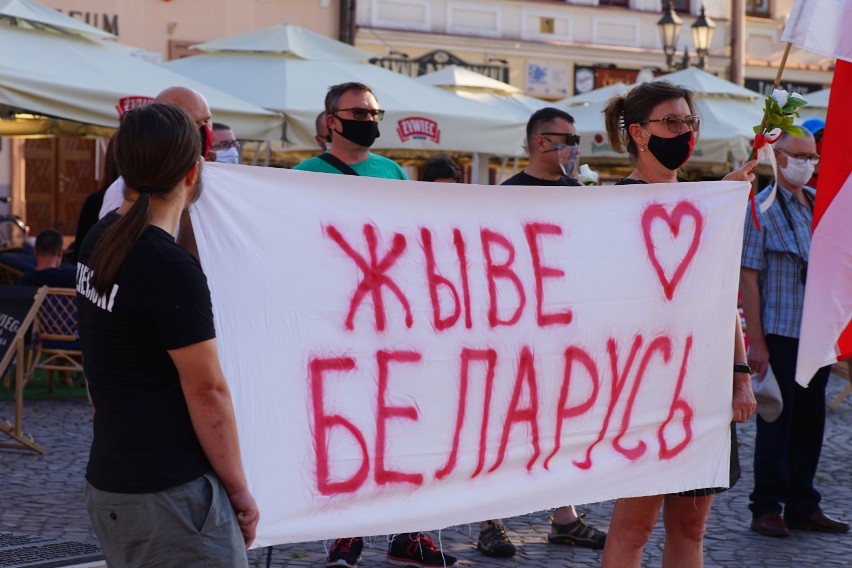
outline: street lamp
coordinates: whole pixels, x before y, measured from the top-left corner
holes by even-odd
[[[698,67],[704,69],[710,45],[712,41],[716,26],[715,22],[710,18],[705,15],[705,8],[703,3],[699,18],[691,25],[696,51],[699,57]]]
[[[656,23],[660,32],[664,52],[667,59],[667,65],[670,67],[675,67],[674,58],[676,47],[676,43],[679,37],[682,24],[682,21],[675,12],[673,2],[669,2],[668,9],[664,9],[664,16]]]
[[[664,11],[663,17],[657,23],[660,33],[668,67],[672,68],[683,69],[689,66],[689,54],[685,47],[682,62],[675,62],[676,46],[682,25],[682,21],[675,12],[673,2],[669,2],[668,7]],[[706,65],[707,57],[716,26],[715,22],[705,14],[705,8],[702,4],[701,13],[691,27],[698,58],[697,66],[703,69]]]

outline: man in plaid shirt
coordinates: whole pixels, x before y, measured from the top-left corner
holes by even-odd
[[[771,424],[758,416],[754,461],[755,486],[750,496],[750,508],[753,515],[751,529],[765,536],[788,537],[791,529],[838,533],[848,532],[849,524],[825,516],[820,507],[821,495],[813,485],[822,445],[825,420],[825,389],[830,370],[827,366],[818,371],[806,389],[794,381],[811,233],[815,190],[807,185],[819,160],[813,135],[806,131],[805,137],[795,137],[785,134],[773,145],[779,170],[776,200],[760,217],[760,231],[751,220],[751,211],[746,214],[741,270],[740,290],[750,343],[748,362],[753,372],[762,378],[770,366],[782,392],[783,410],[779,418]],[[765,203],[772,188],[767,188],[756,197],[757,204]]]

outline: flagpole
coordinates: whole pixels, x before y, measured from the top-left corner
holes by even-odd
[[[793,44],[787,42],[782,57],[773,85],[773,91],[779,87],[784,69],[785,69],[787,59]],[[762,134],[766,124],[767,114],[765,110],[764,111],[763,118],[758,132]],[[754,149],[752,160],[756,155],[757,149]]]
[[[750,160],[756,159],[759,148],[765,143],[763,138],[767,120],[767,111],[764,107],[763,117],[756,136]],[[773,92],[779,87],[788,56],[793,45],[787,41],[782,57],[772,88]],[[752,190],[750,196],[750,203],[753,222],[759,230],[760,227],[755,200],[757,189],[756,183],[757,179],[755,176],[755,181],[752,185]]]

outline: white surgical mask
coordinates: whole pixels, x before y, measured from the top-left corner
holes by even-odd
[[[803,186],[810,180],[814,172],[815,166],[805,159],[798,159],[791,156],[787,156],[787,165],[780,168],[781,172],[786,180],[791,184],[797,186]]]
[[[232,147],[222,150],[217,150],[215,162],[234,164],[239,164],[239,153],[237,147]]]

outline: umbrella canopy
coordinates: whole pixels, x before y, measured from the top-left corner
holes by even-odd
[[[166,87],[180,85],[196,89],[204,94],[216,119],[229,124],[245,139],[264,140],[281,138],[283,130],[283,117],[133,56],[125,46],[91,37],[87,30],[76,30],[76,20],[54,11],[55,18],[47,28],[40,23],[48,20],[38,9],[39,5],[21,0],[8,0],[6,8],[16,8],[16,13],[22,13],[22,5],[40,13],[32,25],[22,25],[21,17],[0,19],[0,43],[6,52],[15,56],[0,59],[0,104],[2,115],[16,120],[0,120],[0,132],[6,135],[49,134],[84,134],[103,135],[106,130],[118,126],[118,114],[116,107],[121,99],[132,97],[152,97]]]
[[[567,107],[571,108],[590,105],[594,103],[605,103],[613,96],[617,94],[623,94],[630,90],[634,85],[622,83],[613,83],[613,84],[560,100],[556,104],[562,107]]]
[[[254,52],[284,55],[299,59],[312,59],[357,62],[365,63],[374,56],[373,54],[298,26],[285,24],[252,31],[245,33],[195,45],[194,48],[204,52]]]
[[[520,89],[511,85],[455,65],[450,65],[440,70],[417,77],[417,81],[449,91],[460,97],[489,107],[501,116],[512,116],[525,123],[535,111],[548,106],[554,106],[550,102],[523,94]]]
[[[0,0],[0,22],[26,29],[47,30],[74,35],[81,35],[93,38],[115,38],[113,35],[77,20],[64,15],[52,8],[46,7],[28,0]]]
[[[761,94],[726,80],[695,67],[689,68],[664,75],[656,78],[658,80],[666,80],[674,84],[689,88],[696,96],[707,97],[720,97],[741,100],[753,101],[764,98]]]
[[[427,74],[417,77],[418,81],[425,84],[452,90],[459,90],[471,92],[477,91],[498,94],[518,94],[522,92],[520,88],[453,64]]]
[[[802,95],[807,102],[806,106],[799,109],[799,114],[801,119],[797,123],[816,118],[826,121],[829,99],[831,88],[820,90]]]
[[[205,53],[163,64],[167,68],[230,93],[267,109],[285,113],[287,119],[286,150],[315,150],[314,122],[321,109],[329,86],[350,81],[362,82],[372,89],[386,115],[380,126],[381,135],[374,145],[374,149],[395,150],[404,149],[486,153],[502,155],[519,155],[525,121],[512,116],[501,116],[486,106],[456,96],[441,89],[425,85],[411,78],[362,61],[353,61],[355,54],[348,45],[339,56],[324,44],[335,41],[322,37],[324,43],[309,53],[308,39],[315,39],[312,34],[299,33],[304,40],[295,51],[291,41],[299,27],[285,25],[208,43],[199,46]],[[287,38],[286,42],[272,42],[271,37]]]
[[[831,89],[831,87],[803,95],[803,97],[807,102],[807,106],[803,108],[814,108],[827,109],[829,101]]]
[[[760,124],[762,117],[762,95],[695,68],[690,68],[656,78],[689,88],[693,93],[696,110],[702,121],[697,142],[690,163],[695,164],[707,163],[722,164],[747,160],[750,154],[754,133],[752,127]],[[613,95],[625,93],[636,85],[616,84],[563,100],[558,104],[574,116],[578,131],[581,135],[581,153],[583,160],[627,158],[625,154],[615,153],[607,141],[603,112],[606,103]]]

